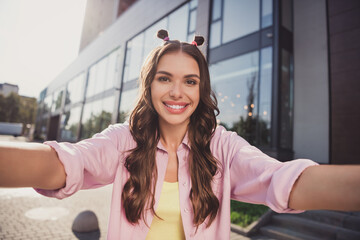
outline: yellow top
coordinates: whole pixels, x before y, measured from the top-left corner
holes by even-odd
[[[154,216],[153,220],[151,224],[150,229],[147,235],[146,240],[160,240],[164,239],[181,240],[185,239],[181,216],[180,212],[179,195],[179,189],[178,182],[172,182],[174,183],[164,181],[160,198],[156,211],[156,213],[162,220]]]

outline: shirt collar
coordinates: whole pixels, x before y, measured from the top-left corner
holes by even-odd
[[[188,137],[188,133],[187,131],[184,137],[180,146],[179,147],[180,149],[181,145],[185,145],[189,150],[191,149]],[[159,141],[157,145],[158,150],[159,149],[167,152],[167,151],[163,145],[159,139]]]

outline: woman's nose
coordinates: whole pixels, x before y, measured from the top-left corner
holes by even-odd
[[[183,94],[183,90],[181,84],[179,83],[174,82],[176,83],[172,84],[170,91],[170,93],[169,93],[171,97],[177,98],[181,98]]]

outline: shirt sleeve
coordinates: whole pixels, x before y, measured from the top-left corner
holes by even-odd
[[[252,203],[266,205],[276,212],[283,213],[290,212],[295,213],[303,211],[290,209],[288,206],[289,197],[294,184],[301,174],[307,167],[317,165],[317,163],[308,159],[299,159],[286,162],[281,162],[265,154],[261,151],[247,142],[235,133],[227,131],[223,128],[222,133],[222,145],[227,156],[230,175],[231,198],[235,200]]]
[[[118,170],[119,160],[122,154],[121,150],[128,140],[129,136],[128,127],[120,124],[115,125],[111,125],[106,129],[100,133],[94,135],[92,138],[84,140],[74,144],[65,142],[59,143],[55,141],[50,141],[43,143],[53,148],[56,152],[65,169],[66,175],[66,183],[65,187],[57,190],[34,189],[38,192],[43,195],[50,197],[55,197],[61,199],[70,196],[81,189],[87,189],[100,187],[113,182],[117,171]]]

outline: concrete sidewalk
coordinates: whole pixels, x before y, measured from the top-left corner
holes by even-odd
[[[89,210],[94,211],[98,218],[101,236],[100,239],[106,239],[109,211],[110,213],[111,185],[94,190],[81,191],[74,195],[64,200],[60,200],[44,197],[40,195],[30,188],[0,188],[0,239],[52,239],[57,240],[64,239],[77,239],[71,229],[73,221],[78,214],[85,210]]]

